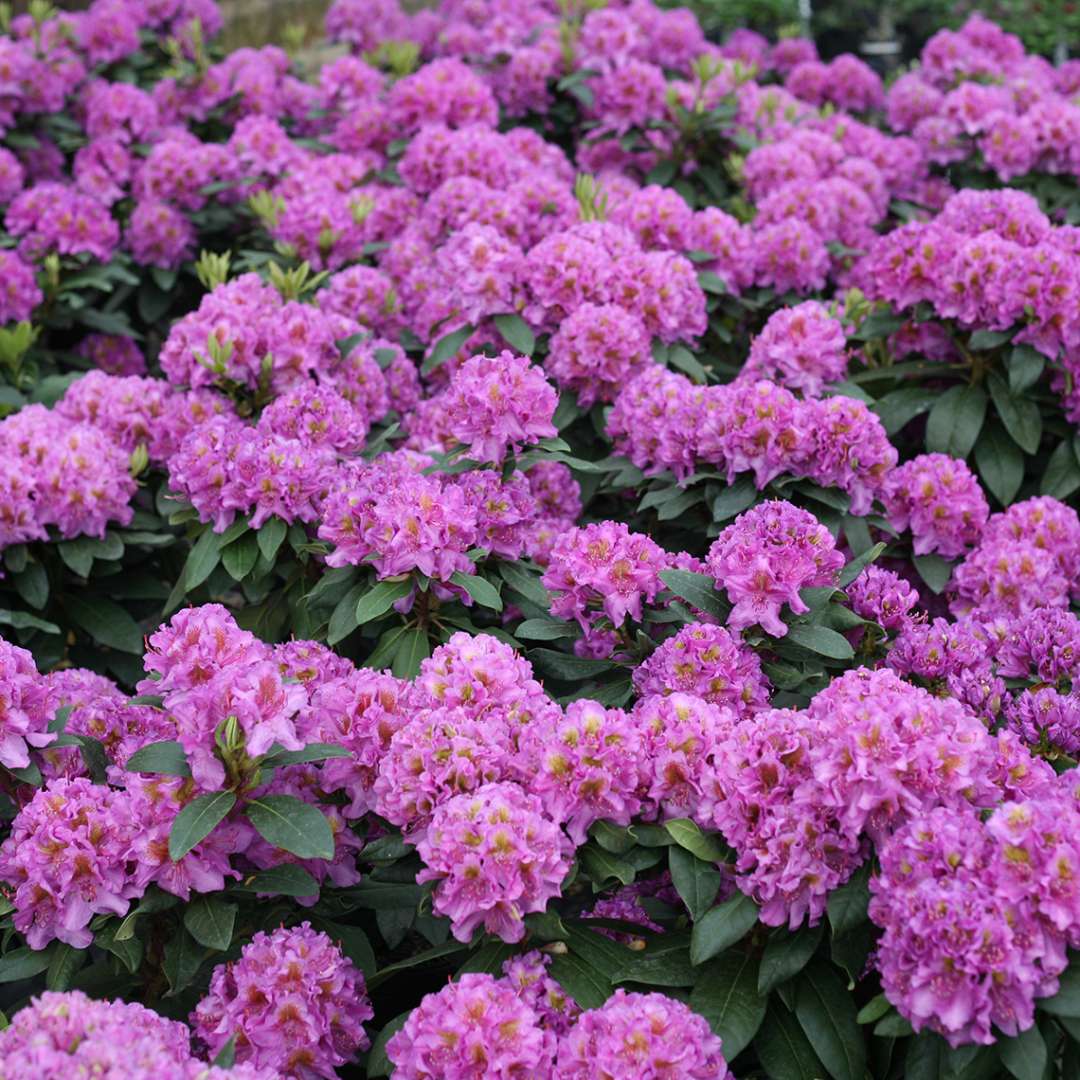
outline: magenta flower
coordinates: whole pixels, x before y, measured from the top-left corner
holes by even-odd
[[[829,586],[844,563],[831,535],[810,513],[781,500],[773,500],[759,505],[743,514],[722,532],[710,549],[707,562],[710,572],[735,606],[728,620],[730,628],[740,629],[757,624],[774,637],[785,637],[788,628],[780,618],[780,609],[786,602],[793,613],[800,614],[809,610],[799,595],[801,588]]]
[[[447,1080],[512,1080],[526,1076],[539,1078],[549,1076],[556,1048],[555,1032],[543,1027],[541,1018],[510,980],[469,972],[436,993],[426,995],[402,1027],[387,1043],[387,1053],[400,1080],[426,1080],[437,1077]]]
[[[729,1074],[719,1037],[715,1036],[704,1019],[682,1003],[659,993],[630,993],[620,988],[602,1007],[583,1012],[560,1044],[557,1063],[552,1076],[558,1080],[590,1080],[599,1074],[617,1080],[660,1080],[675,1075],[692,1080],[724,1080]]]
[[[195,1036],[207,1047],[211,1058],[236,1034],[236,1061],[275,1071],[286,1077],[330,1076],[370,1044],[362,1024],[374,1015],[366,993],[363,975],[328,937],[305,922],[293,928],[257,933],[236,960],[215,967],[208,994],[200,1001],[190,1018]]]
[[[525,934],[524,915],[545,910],[549,900],[560,895],[562,882],[570,868],[572,845],[546,812],[542,801],[514,783],[489,783],[468,794],[457,795],[436,808],[429,827],[416,847],[426,868],[417,875],[417,882],[436,881],[433,903],[434,911],[451,919],[453,935],[459,940],[469,942],[478,926],[508,942],[520,941]]]

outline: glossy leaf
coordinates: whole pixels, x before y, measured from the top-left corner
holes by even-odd
[[[265,795],[249,801],[244,811],[254,827],[267,842],[302,859],[332,859],[334,854],[333,832],[325,815],[316,807],[296,797],[287,795]]]
[[[732,1061],[754,1038],[766,1017],[767,999],[756,989],[759,979],[758,962],[753,953],[732,950],[703,968],[690,998],[690,1007],[706,1019],[716,1034],[721,1037],[725,1058]]]
[[[178,861],[207,836],[224,818],[238,801],[235,793],[228,791],[218,791],[197,796],[180,811],[172,825],[169,838],[169,854],[174,861]]]
[[[690,953],[692,962],[696,965],[703,963],[742,939],[756,923],[758,918],[758,908],[750,899],[740,892],[736,892],[732,897],[710,911],[693,926]]]

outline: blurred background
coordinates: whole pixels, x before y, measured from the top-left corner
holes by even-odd
[[[893,0],[889,3],[870,3],[854,0],[656,0],[664,7],[690,7],[711,36],[719,40],[738,27],[748,27],[772,37],[799,34],[808,25],[823,57],[851,51],[895,65],[913,58],[932,33],[944,26],[958,26],[976,9],[1022,38],[1027,49],[1059,57],[1080,54],[1080,0],[931,0]],[[224,44],[230,48],[271,43],[315,43],[322,36],[322,21],[331,0],[220,0],[226,23]],[[403,0],[404,7],[434,6],[439,0]],[[60,8],[79,9],[86,2],[58,2]],[[17,11],[26,9],[25,0],[11,5]],[[894,42],[895,46],[883,49],[882,44]],[[534,0],[517,0],[526,5]]]

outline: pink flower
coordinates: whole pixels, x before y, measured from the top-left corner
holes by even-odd
[[[724,1080],[729,1074],[722,1052],[721,1040],[713,1034],[705,1020],[682,1003],[659,993],[630,993],[620,988],[602,1007],[583,1012],[561,1043],[553,1080],[588,1080],[600,1075],[617,1080],[659,1080],[676,1075],[687,1080]]]
[[[512,1080],[525,1076],[541,1078],[549,1075],[556,1048],[555,1032],[543,1029],[540,1017],[510,981],[485,974],[467,973],[438,992],[425,996],[401,1029],[387,1043],[387,1053],[400,1080],[426,1080],[437,1077],[446,1080]]]
[[[199,1002],[191,1017],[192,1029],[213,1057],[235,1034],[237,1062],[274,1070],[287,1077],[330,1076],[370,1044],[362,1024],[373,1017],[362,975],[329,938],[304,922],[293,928],[257,933],[235,961],[215,967],[208,994]]]
[[[474,460],[501,463],[508,451],[515,454],[523,447],[558,434],[551,421],[557,404],[557,395],[540,370],[532,366],[527,358],[505,351],[497,357],[473,356],[454,373],[447,391],[446,406],[450,431],[457,440],[469,447],[469,454]]]
[[[721,533],[710,549],[707,562],[710,572],[735,606],[728,620],[730,628],[739,629],[757,624],[774,637],[785,637],[788,628],[780,618],[780,609],[786,602],[793,613],[800,614],[809,610],[799,595],[801,588],[829,586],[844,563],[831,535],[810,513],[780,499],[763,503],[741,515]]]
[[[429,828],[416,847],[426,868],[417,876],[417,882],[436,881],[433,910],[451,919],[453,936],[467,943],[478,926],[510,943],[521,940],[525,932],[524,915],[545,910],[548,900],[560,895],[562,882],[569,869],[572,846],[546,812],[540,799],[513,783],[492,783],[450,799],[435,810]]]

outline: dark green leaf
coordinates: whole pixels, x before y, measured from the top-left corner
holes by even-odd
[[[657,510],[657,517],[659,521],[669,521],[679,519],[691,508],[703,502],[704,496],[701,489],[692,489],[679,492],[672,498],[663,503]]]
[[[377,967],[377,961],[368,936],[360,927],[342,924],[320,919],[320,929],[338,944],[345,956],[355,964],[364,974],[369,981],[375,974]]]
[[[702,964],[737,942],[756,924],[758,917],[758,907],[741,892],[736,892],[732,897],[709,912],[693,926],[690,953],[692,962],[696,965]]]
[[[613,982],[618,983],[634,982],[650,986],[681,987],[693,986],[701,973],[691,964],[688,951],[688,934],[669,933],[656,936],[649,940],[643,950],[629,951],[629,957],[613,976]]]
[[[414,848],[407,843],[401,835],[395,832],[381,836],[365,845],[361,853],[364,860],[372,862],[391,863],[407,856]]]
[[[987,406],[987,396],[981,386],[953,386],[939,397],[930,410],[926,428],[926,447],[929,452],[938,452],[962,459],[966,458],[977,440],[983,425]]]
[[[1080,486],[1080,465],[1073,447],[1068,440],[1059,444],[1051,454],[1040,484],[1040,493],[1064,500],[1074,493]]]
[[[380,637],[375,648],[364,662],[365,667],[375,670],[382,670],[389,666],[397,652],[401,639],[408,629],[406,625],[402,624],[386,630]]]
[[[507,586],[538,607],[547,610],[551,603],[551,598],[541,581],[540,576],[530,571],[520,564],[515,562],[502,561],[498,564],[500,573]]]
[[[518,951],[515,946],[499,941],[491,941],[477,949],[457,970],[457,976],[468,973],[491,974],[497,976],[501,975],[503,964]]]
[[[910,1023],[895,1010],[890,1010],[874,1027],[873,1032],[875,1036],[887,1038],[903,1038],[911,1035],[915,1032]]]
[[[885,551],[887,544],[879,543],[874,545],[846,564],[838,579],[838,583],[841,588],[845,587],[857,578],[864,568],[875,561]]]
[[[736,479],[735,483],[724,488],[715,499],[712,506],[713,520],[721,524],[752,506],[760,494],[749,474],[743,474]]]
[[[20,597],[33,608],[40,610],[44,607],[48,600],[50,589],[48,575],[43,565],[39,562],[34,561],[28,563],[22,571],[13,575],[12,581]]]
[[[716,836],[704,833],[695,822],[687,818],[668,820],[663,827],[674,841],[678,845],[695,855],[703,861],[715,863],[724,861],[728,853]]]
[[[823,926],[819,923],[815,928],[803,927],[793,933],[783,926],[771,934],[762,956],[757,987],[760,994],[768,996],[771,990],[793,978],[808,964],[817,949],[823,935]]]
[[[451,577],[451,582],[463,588],[476,603],[497,612],[503,611],[503,604],[497,588],[483,577],[466,574],[458,570]]]
[[[357,604],[368,591],[367,583],[353,585],[335,606],[330,618],[327,633],[327,643],[332,646],[337,644],[351,634],[358,626],[356,614]]]
[[[296,797],[287,795],[265,795],[248,803],[244,811],[254,827],[267,842],[302,859],[332,859],[334,854],[334,838],[329,822],[324,814],[316,807]]]
[[[847,972],[851,988],[861,979],[866,969],[867,963],[878,937],[878,930],[870,921],[864,921],[842,935],[833,935],[830,948],[831,960]]]
[[[698,921],[711,908],[724,878],[714,864],[702,861],[682,847],[675,845],[668,849],[669,866],[673,883],[694,921]]]
[[[447,334],[437,341],[427,358],[423,361],[420,371],[421,375],[428,375],[457,353],[474,331],[474,326],[467,324]]]
[[[1037,404],[1028,398],[1013,395],[1005,381],[996,372],[992,372],[988,379],[991,397],[1000,418],[1010,437],[1028,454],[1035,454],[1038,450],[1042,434],[1042,417]]]
[[[453,940],[407,957],[393,964],[381,968],[368,984],[372,988],[379,985],[398,973],[420,967],[425,967],[433,961],[465,952],[469,945]]]
[[[969,348],[973,351],[985,351],[995,349],[1008,342],[1012,338],[1013,331],[994,331],[982,329],[973,332],[970,336],[968,343]]]
[[[884,993],[880,993],[858,1012],[856,1019],[860,1025],[874,1023],[890,1011],[892,1007]]]
[[[1008,361],[1009,385],[1011,391],[1018,396],[1022,395],[1038,382],[1045,367],[1046,359],[1041,353],[1027,345],[1018,345],[1010,351]]]
[[[610,981],[592,965],[573,952],[553,955],[549,969],[549,973],[563,988],[570,997],[583,1009],[600,1008],[613,992],[613,987]]]
[[[241,582],[254,568],[259,556],[258,534],[248,531],[223,549],[221,555],[221,561],[226,570],[233,579]]]
[[[815,624],[797,624],[789,627],[787,640],[818,655],[840,660],[850,659],[855,655],[851,645],[843,635],[827,627]]]
[[[103,744],[98,740],[92,737],[83,735],[77,735],[81,755],[85,767],[94,783],[101,784],[106,783],[109,760]]]
[[[61,542],[56,546],[57,550],[66,566],[79,576],[85,578],[89,577],[92,568],[94,556],[89,538],[82,537],[75,539]]]
[[[887,394],[872,407],[881,420],[887,434],[895,435],[917,416],[928,411],[941,396],[940,390],[921,387],[905,387]]]
[[[135,752],[128,760],[125,766],[127,771],[188,777],[192,774],[184,751],[179,742],[170,740],[150,744]]]
[[[855,1004],[843,980],[831,966],[821,961],[814,961],[802,972],[796,981],[795,1014],[804,1033],[833,1080],[863,1080],[866,1060],[864,1039],[856,1018]]]
[[[671,366],[683,372],[700,385],[706,384],[708,380],[708,375],[706,370],[690,350],[681,345],[673,345],[669,351],[668,361]]]
[[[299,750],[291,751],[284,750],[272,751],[263,758],[260,763],[263,767],[270,768],[321,761],[336,758],[351,757],[351,752],[346,747],[325,743],[312,743]]]
[[[287,525],[281,518],[271,517],[261,526],[256,534],[259,550],[268,563],[273,561],[287,533]]]
[[[519,353],[530,358],[535,350],[536,342],[534,333],[522,317],[516,314],[503,314],[494,316],[493,320],[499,332],[509,345]]]
[[[10,951],[0,958],[0,983],[14,982],[31,978],[47,970],[52,960],[54,947],[38,951],[24,947],[20,947]]]
[[[6,625],[18,629],[36,629],[49,634],[61,634],[60,627],[53,623],[42,619],[25,612],[17,611],[0,610],[0,625]]]
[[[988,1080],[1001,1074],[993,1065],[996,1061],[996,1047],[962,1046],[953,1051],[941,1036],[924,1031],[909,1042],[904,1064],[904,1080]]]
[[[222,534],[216,533],[208,526],[200,536],[191,550],[183,572],[183,590],[190,591],[204,583],[216,567],[220,559],[222,543]]]
[[[237,888],[243,891],[264,894],[303,897],[318,895],[319,885],[307,870],[295,864],[284,864],[260,872],[254,875]]]
[[[138,655],[143,654],[143,634],[138,625],[125,609],[112,601],[99,596],[89,600],[69,593],[64,600],[65,610],[74,623],[86,632],[97,643],[122,652]]]
[[[906,320],[904,316],[896,314],[889,310],[873,312],[863,319],[852,336],[854,340],[861,341],[875,340],[889,337],[903,326]]]
[[[754,1047],[769,1080],[820,1080],[824,1075],[824,1069],[796,1018],[775,998],[769,1005],[765,1018],[754,1040]]]
[[[220,951],[226,951],[231,944],[236,915],[238,910],[237,905],[225,901],[222,897],[210,894],[196,896],[185,910],[183,919],[184,925],[196,942],[208,948]]]
[[[359,884],[349,888],[344,895],[354,906],[371,910],[392,910],[402,908],[416,909],[423,894],[420,887],[412,883],[398,883],[377,881],[368,878]]]
[[[698,281],[700,286],[704,292],[714,295],[724,295],[728,293],[728,289],[726,283],[713,271],[704,270],[698,272]]]
[[[162,969],[169,983],[170,991],[166,996],[175,996],[191,984],[198,972],[206,955],[206,951],[185,929],[179,929],[168,937],[164,945]]]
[[[631,885],[637,873],[632,865],[596,845],[588,844],[579,849],[578,855],[582,868],[596,886],[617,882],[623,885]]]
[[[827,910],[832,934],[837,937],[844,935],[868,919],[870,864],[865,862],[849,880],[831,892],[827,900]]]
[[[624,855],[636,846],[636,842],[628,827],[619,827],[601,819],[590,828],[589,836],[603,849],[615,855]]]
[[[694,607],[720,618],[726,619],[728,608],[717,591],[715,579],[706,574],[682,570],[667,570],[660,573],[661,579],[675,595],[685,600]]]
[[[535,666],[552,677],[572,682],[583,681],[611,671],[615,666],[611,661],[580,657],[547,649],[535,649],[529,651],[529,658]]]
[[[848,513],[844,517],[842,526],[845,537],[855,559],[861,558],[873,549],[874,542],[870,532],[869,524],[866,518]],[[847,573],[849,568],[845,567],[844,577]],[[883,550],[885,545],[881,545]]]
[[[930,554],[912,557],[914,564],[922,579],[935,594],[939,594],[943,592],[952,574],[953,566],[939,555]]]
[[[690,1007],[706,1019],[715,1033],[721,1038],[725,1057],[730,1062],[754,1039],[766,1015],[767,1001],[756,989],[760,977],[756,958],[753,953],[732,950],[705,967],[690,997]]]
[[[519,624],[514,631],[516,637],[525,640],[555,640],[567,637],[576,637],[577,631],[573,625],[559,620],[546,618],[535,618],[526,620]]]
[[[421,627],[413,627],[405,631],[401,637],[391,664],[392,673],[398,678],[409,679],[415,678],[419,672],[421,662],[430,656],[430,644],[426,630]]]
[[[46,973],[46,990],[62,993],[70,988],[72,978],[82,968],[88,957],[86,950],[79,950],[65,943],[57,941],[54,946],[53,956]]]
[[[112,920],[95,933],[94,944],[113,954],[122,962],[128,971],[133,974],[138,971],[143,959],[144,946],[140,938],[133,936],[123,939],[116,937],[123,924],[116,920]]]
[[[1016,444],[1005,432],[997,421],[990,421],[985,426],[976,444],[974,453],[979,475],[990,491],[1004,507],[1010,505],[1020,488],[1024,473],[1024,462],[1022,453]]]
[[[197,796],[180,811],[173,823],[169,838],[169,854],[174,861],[178,861],[207,836],[231,810],[236,802],[236,794],[230,791],[220,791]]]
[[[398,601],[409,595],[415,585],[412,578],[408,577],[403,580],[395,581],[388,580],[379,582],[362,594],[356,605],[355,614],[356,624],[361,626],[376,619],[385,613]]]

